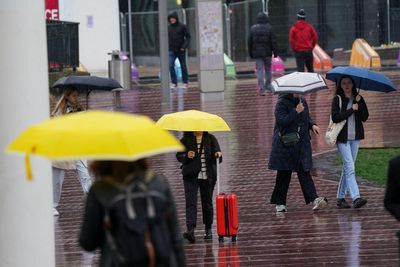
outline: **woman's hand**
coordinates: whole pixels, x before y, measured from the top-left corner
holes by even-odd
[[[218,158],[222,157],[222,152],[215,152],[215,157]]]
[[[314,134],[319,135],[319,130],[320,130],[318,126],[317,125],[313,125],[312,128],[312,132],[313,130]]]
[[[296,107],[296,112],[299,113],[303,112],[304,110],[304,108],[303,103],[300,102]]]
[[[359,110],[358,109],[358,104],[356,103],[352,105],[352,109],[355,111]]]
[[[195,152],[193,151],[188,151],[187,156],[189,159],[193,159],[195,156]]]

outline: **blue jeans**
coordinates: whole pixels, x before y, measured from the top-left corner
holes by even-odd
[[[171,80],[172,83],[176,85],[178,84],[177,78],[174,66],[174,64],[177,57],[179,61],[181,66],[182,74],[182,80],[184,84],[188,84],[188,73],[186,63],[186,55],[185,51],[176,52],[170,51],[169,52],[169,65]]]
[[[85,193],[88,193],[90,188],[92,184],[92,180],[87,167],[87,163],[81,160],[77,160],[79,161],[76,161],[76,169],[79,181],[80,181],[82,188]]]
[[[338,150],[343,162],[342,172],[341,177],[338,188],[337,194],[337,198],[345,198],[346,192],[348,190],[353,201],[360,197],[358,185],[356,180],[355,171],[355,164],[358,151],[360,143],[360,140],[352,140],[345,143],[337,143]]]
[[[271,72],[271,57],[267,57],[265,58],[256,58],[256,62],[257,76],[258,84],[261,93],[264,93],[267,88],[269,89],[271,82],[272,75]]]

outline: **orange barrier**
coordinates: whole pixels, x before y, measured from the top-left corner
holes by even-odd
[[[361,38],[357,38],[353,43],[349,65],[363,67],[376,69],[380,69],[381,65],[381,62],[380,57],[376,51],[363,39]]]
[[[329,55],[317,44],[314,48],[313,51],[313,65],[315,70],[323,71],[327,71],[332,69],[332,61]]]

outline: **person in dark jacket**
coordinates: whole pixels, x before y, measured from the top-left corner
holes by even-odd
[[[355,164],[360,142],[360,140],[364,139],[364,132],[363,123],[367,120],[369,115],[367,106],[362,96],[358,94],[354,81],[350,76],[342,76],[337,86],[335,96],[332,101],[331,112],[332,122],[337,123],[347,119],[347,121],[337,138],[337,145],[338,151],[343,161],[343,165],[341,177],[338,188],[337,197],[337,206],[340,208],[350,208],[350,205],[345,201],[346,192],[348,191],[352,199],[354,208],[359,208],[363,206],[367,203],[366,199],[361,198],[355,175]],[[338,95],[341,99],[341,110],[340,108]]]
[[[271,71],[271,58],[273,54],[276,58],[278,54],[276,37],[269,22],[268,17],[264,12],[260,12],[257,17],[257,23],[251,27],[250,34],[248,40],[248,49],[250,57],[256,59],[256,64],[258,85],[260,89],[260,95],[265,95],[266,89],[270,89],[270,85],[272,76]]]
[[[168,29],[169,45],[169,64],[171,79],[173,86],[177,88],[177,76],[175,71],[174,64],[177,57],[179,60],[182,72],[182,79],[185,89],[188,85],[188,72],[186,64],[186,52],[185,52],[189,45],[191,36],[187,28],[184,24],[180,23],[178,17],[177,12],[172,12],[168,17],[169,25]]]
[[[212,239],[212,234],[211,229],[213,221],[213,205],[212,200],[213,192],[216,182],[217,177],[216,168],[216,158],[222,163],[222,154],[217,140],[214,135],[207,132],[195,131],[197,132],[184,132],[181,142],[185,147],[185,151],[176,153],[177,160],[182,163],[181,167],[183,176],[186,208],[186,220],[187,230],[183,236],[191,243],[195,242],[195,236],[194,231],[196,227],[197,215],[197,197],[199,188],[201,198],[203,221],[205,228],[205,232],[204,239]]]
[[[323,197],[318,197],[314,183],[310,173],[312,166],[312,152],[310,140],[310,130],[319,135],[319,128],[310,117],[307,102],[297,94],[282,94],[279,98],[275,108],[275,118],[276,122],[273,136],[272,149],[270,155],[268,168],[272,170],[277,170],[275,186],[271,198],[270,203],[276,205],[276,212],[286,212],[286,206],[287,194],[291,178],[292,172],[296,170],[301,187],[306,204],[313,202],[313,210],[321,209],[327,206],[327,200]],[[299,138],[296,144],[284,144],[281,137],[291,133],[298,133]]]
[[[384,205],[387,210],[400,222],[400,156],[397,156],[389,161],[388,167],[387,182],[385,195],[384,200]]]
[[[105,267],[142,266],[185,267],[186,263],[183,246],[174,200],[168,183],[164,176],[154,174],[149,170],[147,160],[143,159],[134,162],[122,161],[95,161],[89,166],[98,180],[92,186],[87,196],[85,210],[79,239],[79,243],[84,250],[92,251],[100,247],[101,251],[100,266]],[[127,190],[133,194],[138,193],[139,197],[127,202]],[[149,192],[150,199],[144,196],[145,192]],[[139,187],[143,191],[136,191]]]
[[[313,65],[313,55],[312,51],[317,43],[318,41],[318,37],[314,27],[305,21],[306,17],[306,12],[301,8],[297,14],[298,21],[290,28],[289,37],[289,42],[291,47],[295,54],[297,69],[300,72],[304,72],[304,64],[306,67],[308,72],[314,72]]]

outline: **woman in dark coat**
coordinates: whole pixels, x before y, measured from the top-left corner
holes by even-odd
[[[390,160],[388,167],[387,182],[386,190],[384,198],[384,205],[387,211],[388,211],[400,222],[400,155]]]
[[[202,206],[203,222],[205,226],[205,232],[204,239],[211,239],[212,235],[211,228],[213,220],[213,205],[212,200],[213,192],[216,182],[217,177],[216,168],[216,159],[219,158],[219,162],[222,163],[222,154],[217,140],[211,133],[198,131],[196,132],[184,132],[181,142],[186,148],[184,152],[178,152],[176,155],[178,161],[182,163],[181,167],[183,176],[185,194],[186,212],[186,220],[187,230],[183,236],[191,243],[195,242],[195,238],[194,231],[196,226],[197,216],[197,200],[198,190],[200,189],[201,202]]]
[[[364,139],[364,132],[363,123],[367,120],[369,115],[366,103],[361,95],[358,94],[354,82],[350,76],[343,76],[340,80],[337,87],[335,96],[332,101],[331,113],[332,121],[336,123],[346,120],[346,122],[343,128],[340,132],[337,138],[337,148],[343,163],[341,178],[338,186],[337,197],[337,208],[350,208],[350,206],[345,199],[346,193],[349,192],[354,208],[360,208],[366,204],[368,200],[361,198],[355,174],[355,164],[360,143],[360,140]],[[342,103],[340,109],[339,104],[339,96]]]
[[[313,210],[321,209],[327,206],[327,200],[323,197],[318,197],[313,180],[310,174],[312,167],[312,154],[309,131],[312,130],[317,136],[319,131],[318,127],[310,117],[307,102],[298,95],[292,94],[285,94],[280,96],[275,108],[275,116],[276,124],[275,124],[272,148],[269,161],[269,169],[277,170],[275,187],[271,197],[271,204],[276,204],[276,212],[286,212],[286,205],[287,193],[289,186],[292,172],[296,170],[306,204],[313,202]],[[285,145],[282,140],[281,136],[291,133],[298,132],[299,138],[298,143],[291,145]]]

